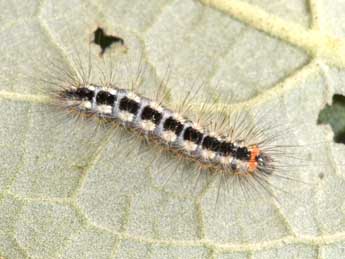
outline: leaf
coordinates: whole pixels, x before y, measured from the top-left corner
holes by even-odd
[[[345,153],[343,145],[333,143],[331,127],[316,125],[319,114],[335,93],[345,95],[344,81],[345,51],[343,13],[345,5],[342,1],[311,0],[307,1],[230,0],[178,1],[77,1],[46,1],[16,1],[0,3],[1,17],[0,117],[1,121],[0,140],[0,258],[239,258],[318,258],[339,258],[343,256],[345,222],[343,194],[345,190],[343,158]],[[247,107],[252,112],[269,110],[269,120],[288,125],[294,132],[283,141],[304,146],[315,166],[306,168],[298,168],[303,179],[310,180],[315,184],[300,188],[291,180],[284,187],[290,193],[279,197],[280,203],[263,201],[256,197],[252,200],[245,200],[236,192],[214,212],[217,187],[212,185],[191,194],[185,194],[179,181],[170,181],[167,188],[159,187],[145,160],[120,152],[119,148],[127,145],[126,133],[107,138],[104,132],[94,133],[88,126],[74,121],[57,118],[41,91],[45,85],[27,77],[44,78],[42,71],[53,70],[51,60],[59,60],[66,70],[78,64],[75,53],[79,53],[81,60],[87,59],[90,36],[97,26],[103,26],[107,33],[122,37],[129,48],[125,60],[137,64],[141,56],[148,68],[144,89],[149,92],[166,76],[167,70],[172,69],[168,84],[170,92],[169,102],[182,104],[181,97],[187,86],[206,83],[200,94],[212,99],[219,95],[221,107],[231,97],[236,107]],[[136,72],[121,65],[117,74],[119,85],[124,84]],[[95,70],[102,67],[98,46],[91,45],[91,54]],[[197,108],[199,99],[195,99],[192,104]]]

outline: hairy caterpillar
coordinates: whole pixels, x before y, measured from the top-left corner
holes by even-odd
[[[234,111],[228,110],[229,106],[215,109],[216,105],[209,100],[201,101],[197,99],[198,90],[196,86],[187,86],[183,97],[177,102],[179,107],[169,108],[164,104],[165,89],[161,84],[153,98],[148,98],[140,92],[143,83],[150,86],[150,82],[143,78],[144,70],[140,60],[134,76],[137,81],[127,84],[122,84],[112,79],[113,68],[110,68],[110,79],[95,80],[91,79],[95,70],[89,63],[86,70],[81,63],[80,57],[77,57],[76,70],[67,70],[56,65],[52,66],[53,73],[45,81],[54,85],[53,89],[49,88],[44,91],[52,98],[54,105],[67,114],[75,118],[83,118],[83,122],[89,118],[111,129],[122,128],[129,131],[129,135],[139,139],[140,144],[134,144],[134,149],[124,145],[130,150],[126,154],[132,156],[137,154],[131,150],[138,149],[142,146],[157,152],[153,160],[148,160],[148,165],[154,168],[156,162],[162,156],[172,156],[173,161],[166,162],[152,170],[156,173],[161,173],[168,167],[171,171],[163,176],[161,180],[163,185],[170,181],[178,171],[188,175],[179,180],[193,189],[193,184],[206,180],[206,185],[210,183],[210,179],[218,178],[219,182],[219,190],[224,187],[231,189],[240,188],[245,195],[247,186],[255,186],[254,190],[261,194],[275,196],[272,190],[271,179],[294,180],[294,176],[289,175],[294,168],[305,166],[304,161],[296,152],[298,145],[290,145],[276,144],[291,132],[277,122],[275,126],[268,120],[264,118],[270,112],[260,113],[254,116],[257,121],[255,126],[248,116],[245,108]],[[199,112],[190,108],[191,104],[201,102]],[[187,166],[192,170],[184,170]]]

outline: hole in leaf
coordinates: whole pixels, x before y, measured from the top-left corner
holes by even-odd
[[[326,105],[326,107],[320,112],[317,123],[320,124],[328,124],[331,126],[334,133],[334,141],[337,143],[341,143],[345,144],[345,96],[341,95],[334,95],[333,98],[332,105]]]
[[[106,50],[108,48],[114,43],[119,43],[123,46],[124,45],[124,41],[122,38],[115,36],[111,35],[107,35],[102,28],[98,27],[94,32],[94,38],[93,42],[101,47],[101,50],[100,55],[102,56]]]

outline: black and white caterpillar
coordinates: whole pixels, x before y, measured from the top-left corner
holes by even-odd
[[[225,174],[270,174],[274,171],[273,159],[259,145],[255,144],[249,146],[241,145],[242,140],[234,139],[230,134],[227,136],[221,136],[209,131],[196,123],[167,108],[148,98],[139,95],[129,90],[114,87],[110,88],[92,84],[87,84],[76,87],[73,86],[65,88],[58,93],[58,97],[67,109],[83,114],[90,114],[107,120],[107,122],[119,124],[127,128],[133,129],[153,142],[167,148],[174,153],[179,153],[199,164],[203,168],[220,171]]]

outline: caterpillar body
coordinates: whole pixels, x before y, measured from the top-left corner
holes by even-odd
[[[146,136],[154,142],[166,147],[174,153],[180,153],[192,160],[200,164],[202,168],[219,171],[225,174],[271,174],[274,168],[272,158],[268,155],[257,145],[246,146],[239,140],[230,135],[226,136],[220,136],[200,126],[196,123],[146,97],[141,96],[129,90],[114,87],[112,88],[89,84],[67,88],[58,93],[58,98],[64,103],[66,108],[79,113],[91,114],[106,120],[109,122],[117,123],[127,128],[131,128],[142,135]]]

